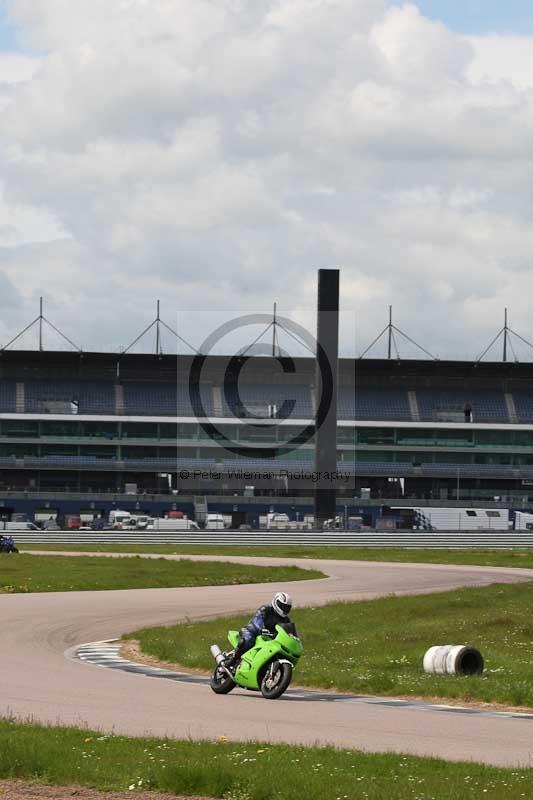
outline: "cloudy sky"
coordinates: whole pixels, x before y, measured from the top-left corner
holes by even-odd
[[[0,345],[37,315],[38,297],[44,294],[47,316],[86,349],[115,349],[128,343],[154,316],[156,298],[161,298],[163,317],[196,347],[222,320],[245,313],[269,311],[276,300],[281,314],[313,329],[317,268],[341,266],[343,354],[358,355],[385,324],[388,305],[393,304],[396,324],[440,357],[476,357],[502,325],[504,305],[509,306],[513,328],[533,341],[533,12],[528,0],[421,0],[416,4],[377,0],[71,0],[0,0]],[[404,357],[416,354],[409,346],[399,346]],[[533,356],[517,344],[520,359]]]

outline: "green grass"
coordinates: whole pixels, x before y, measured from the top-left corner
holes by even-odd
[[[21,545],[21,550],[73,550],[83,552],[130,552],[134,553],[226,555],[288,557],[350,560],[431,563],[533,568],[533,548],[499,549],[464,549],[370,548],[285,545],[287,546],[194,546],[106,545],[78,545],[74,541],[68,544],[41,544]]]
[[[368,694],[454,698],[464,701],[496,702],[507,705],[533,707],[533,583],[496,585],[414,597],[391,597],[356,603],[338,603],[319,608],[296,609],[293,615],[305,645],[305,652],[295,674],[295,684]],[[241,616],[205,622],[142,630],[129,636],[140,641],[143,651],[159,659],[207,670],[213,668],[208,646],[215,641],[224,646],[228,629],[239,628],[246,622]],[[485,658],[486,671],[483,676],[470,677],[425,675],[422,662],[425,651],[434,644],[466,644],[479,647]]]
[[[124,791],[147,790],[238,800],[381,800],[476,800],[481,797],[491,800],[516,800],[533,796],[533,769],[504,769],[468,763],[450,763],[442,760],[390,754],[372,754],[329,748],[308,748],[257,743],[201,742],[131,738],[109,736],[74,728],[48,728],[37,725],[0,721],[0,778],[29,780],[54,785],[79,785],[104,790]]]
[[[216,562],[194,562],[186,560],[146,559],[136,556],[125,558],[112,558],[40,556],[20,553],[16,554],[0,554],[0,593],[72,591],[171,587],[212,586],[217,585],[271,582],[283,582],[324,577],[321,572],[288,566],[262,567]]]

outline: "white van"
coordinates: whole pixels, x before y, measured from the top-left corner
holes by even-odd
[[[31,522],[26,522],[22,521],[18,522],[6,522],[0,521],[0,531],[43,531],[40,527]]]
[[[122,529],[130,530],[136,527],[136,520],[129,512],[117,509],[109,511],[109,528],[113,529],[124,530]]]
[[[281,513],[269,512],[267,515],[267,529],[272,530],[284,530],[290,528],[290,522],[289,517],[286,513]]]
[[[109,513],[109,527],[114,529],[127,530],[146,530],[152,519],[150,516],[146,515],[132,513],[124,511],[116,510]]]
[[[182,531],[186,530],[199,531],[199,527],[196,522],[185,518],[167,519],[160,519],[158,518],[149,523],[146,530],[155,531]]]
[[[225,528],[224,516],[221,514],[212,513],[207,515],[205,529],[208,530],[224,530]]]

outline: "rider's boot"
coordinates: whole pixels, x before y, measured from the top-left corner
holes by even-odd
[[[227,659],[225,661],[225,666],[229,669],[236,671],[238,665],[244,652],[246,652],[246,642],[241,638],[233,652],[229,654]]]
[[[236,666],[237,662],[235,655],[235,650],[227,653],[223,663],[226,668],[233,671]]]

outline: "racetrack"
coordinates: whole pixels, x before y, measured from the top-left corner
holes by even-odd
[[[227,696],[216,696],[203,685],[156,680],[132,674],[93,667],[65,657],[65,651],[85,642],[115,638],[140,627],[242,612],[244,618],[273,594],[273,584],[242,586],[8,595],[0,596],[0,679],[1,683],[0,714],[59,724],[74,724],[123,734],[204,738],[248,739],[334,745],[373,751],[395,751],[504,765],[530,766],[533,749],[533,720],[452,713],[440,714],[428,708],[369,704],[326,703],[310,700],[295,702],[288,700],[266,701],[256,694],[236,691]],[[298,605],[321,605],[334,600],[355,600],[393,593],[409,594],[433,592],[465,586],[479,586],[497,582],[533,581],[533,571],[482,567],[247,557],[206,556],[205,559],[263,564],[291,564],[319,569],[331,577],[283,585],[294,596],[296,621]]]

